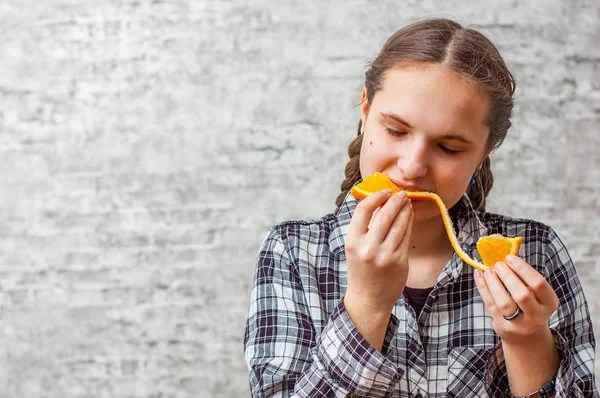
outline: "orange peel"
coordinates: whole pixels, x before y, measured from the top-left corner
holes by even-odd
[[[510,238],[497,234],[481,237],[477,243],[477,249],[482,258],[483,263],[470,257],[461,247],[455,233],[453,224],[447,209],[445,205],[437,194],[431,192],[415,191],[407,191],[407,197],[413,200],[430,200],[436,203],[440,211],[447,234],[451,244],[457,255],[467,264],[477,269],[484,271],[488,268],[492,267],[498,261],[504,261],[506,255],[512,254],[516,256],[520,248],[521,241],[521,237]],[[371,194],[384,189],[391,189],[394,194],[400,192],[402,188],[393,183],[389,177],[384,173],[376,172],[368,177],[363,181],[353,187],[350,193],[359,200],[362,200]]]

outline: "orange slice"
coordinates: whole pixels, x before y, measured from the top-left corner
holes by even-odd
[[[522,239],[521,237],[517,237],[511,238],[503,236],[499,234],[493,234],[493,235],[481,237],[477,243],[477,249],[485,265],[492,268],[497,262],[504,262],[507,255],[510,254],[516,256],[519,251]]]
[[[354,186],[351,191],[351,194],[355,197],[360,200],[364,199],[372,193],[382,190],[387,189],[391,189],[394,194],[400,192],[401,189],[395,184],[391,180],[387,174],[376,172],[368,177],[360,183]]]
[[[520,247],[521,237],[511,238],[505,237],[499,234],[492,235],[480,238],[477,244],[477,248],[484,262],[483,263],[470,257],[460,246],[454,230],[453,224],[446,207],[438,195],[431,192],[411,191],[407,191],[407,197],[413,200],[431,200],[436,203],[442,216],[443,222],[451,244],[454,250],[461,259],[471,266],[482,271],[494,265],[496,261],[503,261],[507,254],[517,255]],[[353,187],[350,193],[358,199],[362,200],[373,193],[387,188],[396,193],[403,189],[393,183],[385,173],[376,172],[357,185]]]

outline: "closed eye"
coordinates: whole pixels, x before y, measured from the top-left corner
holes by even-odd
[[[395,136],[402,136],[408,134],[405,132],[394,130],[388,127],[386,127],[387,132],[392,135]]]
[[[463,151],[458,150],[454,150],[440,144],[439,147],[446,153],[450,155],[456,155]],[[388,127],[385,128],[390,135],[399,137],[407,134],[406,132],[395,130]]]
[[[455,155],[461,152],[462,151],[454,150],[453,150],[444,146],[445,145],[439,145],[440,148],[445,152],[450,155]]]

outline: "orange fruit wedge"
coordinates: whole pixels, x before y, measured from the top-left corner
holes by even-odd
[[[470,257],[460,246],[454,230],[453,224],[446,207],[439,196],[433,192],[411,191],[407,191],[407,197],[413,200],[431,200],[435,202],[440,210],[445,228],[451,244],[454,250],[461,259],[471,266],[482,271],[494,265],[498,261],[505,261],[505,257],[510,254],[517,256],[521,243],[521,237],[510,238],[497,234],[481,237],[477,244],[477,249],[482,258],[483,263]],[[350,193],[358,199],[362,200],[371,194],[384,189],[391,189],[393,193],[401,192],[402,188],[393,183],[389,177],[384,173],[376,172],[368,177],[360,183],[353,187]]]
[[[494,235],[484,236],[479,239],[477,243],[477,249],[485,265],[492,268],[497,262],[504,262],[506,257],[508,254],[517,255],[519,251],[522,239],[521,237],[513,237],[515,238],[506,237],[500,234],[492,234]]]
[[[382,190],[387,189],[391,189],[394,194],[400,192],[401,188],[391,181],[388,175],[384,173],[376,172],[368,177],[360,183],[353,187],[350,193],[359,200],[363,200],[372,193]]]

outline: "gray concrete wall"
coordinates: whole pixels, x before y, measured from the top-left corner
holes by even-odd
[[[600,221],[600,5],[596,0],[500,1],[273,1],[179,0],[165,1],[3,0],[0,4],[0,330],[0,397],[239,397],[249,394],[242,346],[255,254],[269,226],[284,219],[318,217],[332,210],[346,161],[345,148],[355,133],[363,68],[394,30],[421,17],[445,16],[479,27],[498,44],[518,79],[518,101],[513,130],[495,160],[497,183],[491,198],[491,210],[537,219],[552,225],[564,240],[578,266],[596,322],[600,320]]]

